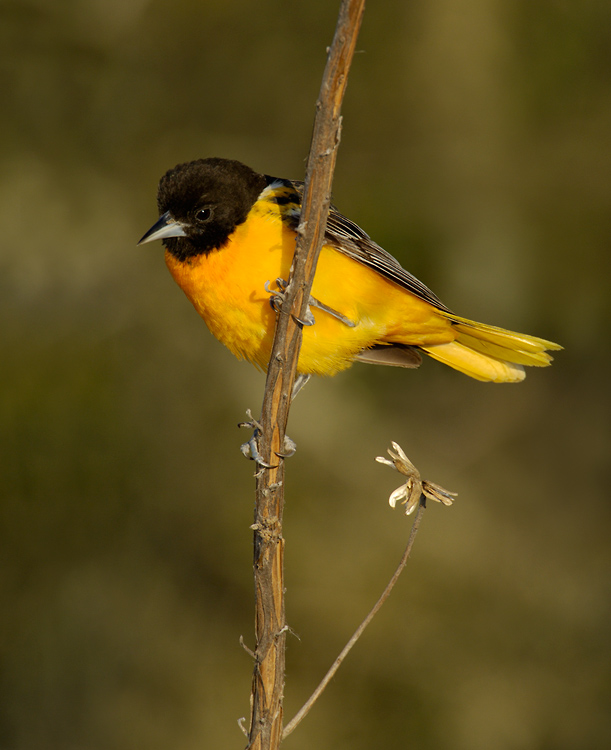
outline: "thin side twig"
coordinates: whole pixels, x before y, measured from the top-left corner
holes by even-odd
[[[289,735],[305,717],[326,688],[343,662],[362,634],[388,598],[397,581],[408,561],[425,509],[425,499],[423,494],[420,499],[420,503],[411,529],[407,545],[399,563],[388,584],[374,606],[356,630],[310,697],[290,722],[286,725],[283,735],[283,739]]]

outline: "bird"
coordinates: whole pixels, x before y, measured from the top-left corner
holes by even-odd
[[[179,164],[165,173],[159,183],[157,199],[159,218],[138,243],[163,240],[167,268],[211,331],[234,355],[266,371],[270,357],[279,302],[287,283],[294,253],[303,193],[303,182],[265,175],[233,159],[210,157]],[[331,206],[311,293],[308,321],[304,328],[297,368],[299,377],[336,375],[356,362],[411,368],[420,366],[423,353],[476,380],[499,383],[519,382],[525,378],[524,366],[547,367],[553,359],[549,352],[563,348],[554,342],[478,322],[456,315],[431,291],[357,225]]]

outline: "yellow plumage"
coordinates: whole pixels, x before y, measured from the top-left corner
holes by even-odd
[[[553,342],[464,319],[434,305],[329,245],[325,245],[321,252],[311,295],[355,324],[351,327],[327,312],[313,307],[315,325],[304,328],[298,370],[304,374],[332,375],[350,366],[363,351],[375,347],[417,347],[432,357],[476,379],[495,382],[517,382],[524,378],[523,365],[547,366],[552,359],[546,351],[562,348]],[[275,278],[288,279],[295,243],[295,233],[286,220],[286,208],[268,199],[273,192],[267,191],[253,206],[246,221],[239,225],[220,249],[179,261],[170,252],[166,252],[166,261],[170,271],[215,336],[237,356],[265,369],[269,360],[276,318],[264,286],[269,282],[274,289]],[[389,357],[385,362],[383,349],[375,354],[386,364],[398,364]]]

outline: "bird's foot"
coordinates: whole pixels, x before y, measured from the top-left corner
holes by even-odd
[[[309,306],[320,309],[325,312],[334,317],[348,327],[353,328],[357,326],[357,323],[351,320],[337,311],[333,309],[316,299],[310,296],[309,301]]]
[[[281,278],[277,278],[275,282],[278,288],[277,290],[270,289],[270,280],[266,281],[264,285],[265,291],[270,294],[269,302],[272,309],[275,313],[279,313],[283,302],[284,301],[286,289],[288,285],[287,281]]]
[[[293,386],[291,397],[291,403],[296,396],[303,388],[307,384],[310,379],[311,375],[307,374],[299,373],[296,377],[294,381]]]
[[[293,316],[296,322],[304,326],[309,326],[314,325],[315,320],[310,308],[311,307],[319,309],[329,314],[350,328],[356,327],[357,323],[331,308],[310,295],[304,319]],[[284,300],[288,282],[281,278],[277,278],[275,282],[279,290],[273,290],[269,288],[269,280],[264,285],[266,291],[270,294],[270,304],[274,312],[278,313]]]

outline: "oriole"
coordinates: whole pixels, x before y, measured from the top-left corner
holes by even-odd
[[[212,332],[234,354],[265,370],[269,360],[275,328],[275,314],[269,285],[287,280],[295,248],[296,229],[300,214],[303,183],[260,174],[237,161],[209,157],[176,166],[161,178],[158,193],[159,219],[141,239],[140,244],[162,238],[166,249],[165,258],[169,270]],[[354,223],[332,207],[312,289],[313,325],[305,326],[297,371],[303,375],[333,375],[357,362],[417,368],[424,353],[480,381],[517,382],[525,378],[524,365],[548,366],[552,358],[546,351],[562,348],[551,341],[483,324],[457,316]]]

